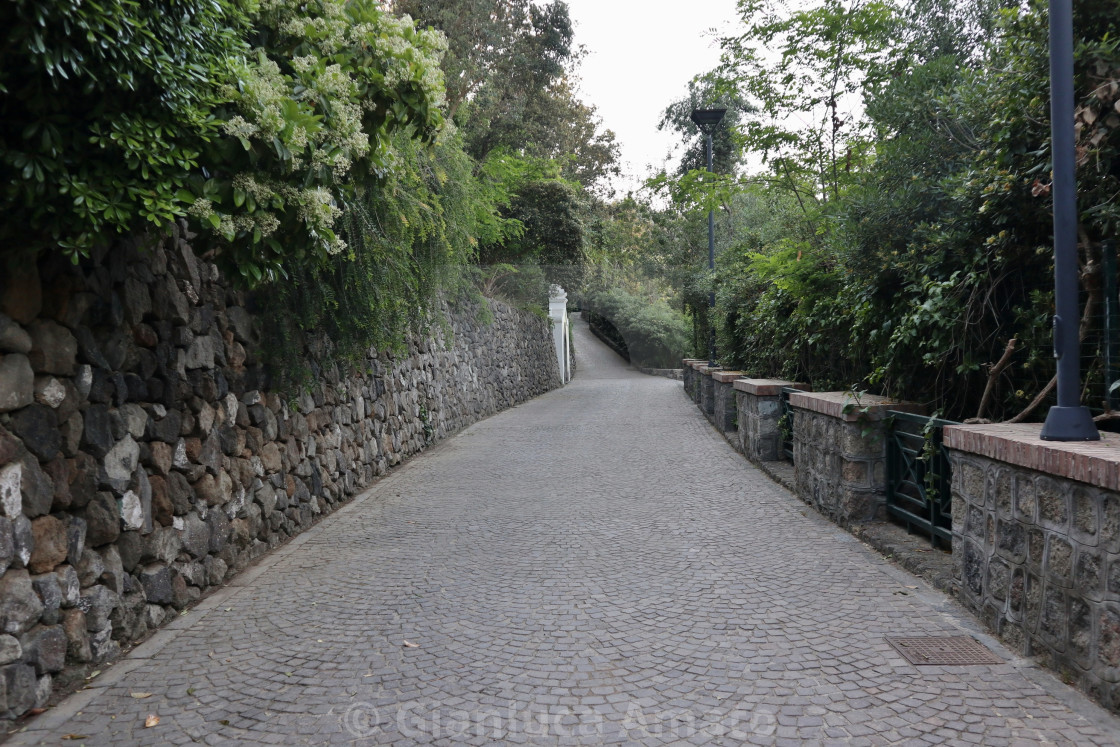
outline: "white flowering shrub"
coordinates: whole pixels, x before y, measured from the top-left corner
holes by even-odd
[[[219,258],[253,284],[285,275],[285,261],[312,262],[347,250],[335,224],[346,205],[393,169],[389,135],[403,129],[422,141],[432,142],[441,124],[444,86],[439,64],[446,43],[441,33],[416,29],[409,17],[397,18],[379,9],[375,0],[261,0],[256,31],[261,44],[235,66],[237,82],[222,89],[227,104],[217,110],[223,136],[214,142],[213,167],[195,178],[183,198],[191,203],[189,214],[217,234]]]

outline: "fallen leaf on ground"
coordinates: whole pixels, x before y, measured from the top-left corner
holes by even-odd
[[[86,677],[87,681],[88,680],[92,679],[98,676],[101,672],[100,670],[96,670]]]
[[[132,698],[137,699],[143,699],[151,697],[153,693],[147,692],[132,692],[130,694]]]
[[[150,728],[155,726],[159,724],[160,720],[159,716],[152,714],[147,717],[144,724],[145,728]]]
[[[414,643],[407,640],[406,639],[403,643],[404,647],[412,648],[416,648],[419,647],[419,644]]]
[[[85,739],[89,738],[88,735],[80,734],[66,734],[61,737],[62,740],[76,740]]]

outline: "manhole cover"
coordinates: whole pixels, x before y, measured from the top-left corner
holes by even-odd
[[[913,665],[930,665],[953,666],[993,664],[1002,664],[1002,660],[970,636],[950,636],[946,637],[886,637],[887,642]]]

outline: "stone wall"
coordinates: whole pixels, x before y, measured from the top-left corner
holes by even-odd
[[[784,458],[782,451],[782,436],[780,424],[781,412],[780,396],[783,387],[793,387],[804,391],[808,389],[807,385],[784,380],[740,378],[733,383],[738,413],[737,428],[738,449],[752,461],[777,461]]]
[[[476,420],[559,386],[559,373],[548,321],[493,302],[493,323],[479,323],[477,310],[444,311],[448,325],[434,325],[431,338],[411,340],[406,355],[372,355],[352,374],[325,363],[320,350],[307,358],[315,379],[309,390],[289,400],[270,390],[250,300],[221,280],[216,267],[199,259],[176,228],[149,252],[130,241],[75,268],[56,260],[7,274],[0,298],[0,663],[0,717],[11,718],[45,704],[54,684],[80,678],[84,668],[112,658],[261,555],[331,511],[402,460]]]
[[[738,412],[734,386],[734,381],[742,376],[742,372],[721,370],[711,372],[710,377],[712,381],[713,393],[713,410],[708,417],[717,429],[723,433],[737,433]]]
[[[702,365],[706,366],[706,361],[701,361],[698,359],[682,359],[682,376],[683,386],[686,393],[694,402],[699,405],[701,397],[701,375],[698,367]]]
[[[962,601],[1008,644],[1025,656],[1036,656],[1113,711],[1120,711],[1120,436],[1102,432],[1103,442],[1092,444],[1063,444],[1038,440],[1040,425],[955,426],[945,429],[945,441],[953,466],[953,558]]]
[[[790,394],[790,404],[793,409],[793,444],[796,488],[799,497],[841,526],[886,519],[885,498],[886,472],[886,427],[882,418],[888,409],[915,412],[921,408],[873,395],[862,395],[858,401],[848,392],[814,393],[796,392]]]

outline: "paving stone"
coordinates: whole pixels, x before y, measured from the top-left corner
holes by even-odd
[[[150,601],[181,606],[202,580],[217,583],[263,547],[252,531],[263,487],[284,488],[285,481],[264,479],[236,520],[215,509],[202,518],[190,504],[175,517],[190,534],[182,548],[202,563],[178,561],[178,531],[145,544],[138,576],[149,605],[130,596],[112,618],[128,625],[173,623],[175,636],[60,722],[47,713],[8,740],[10,744],[52,743],[61,734],[85,734],[89,745],[164,743],[417,745],[422,744],[646,745],[791,744],[1119,744],[1120,722],[1055,680],[1012,663],[974,667],[912,667],[886,643],[885,636],[959,635],[976,627],[946,597],[867,550],[754,469],[715,432],[676,382],[633,372],[577,324],[574,331],[579,369],[572,384],[470,427],[373,485],[364,500],[331,516],[261,562],[266,565],[214,606],[182,616]],[[113,655],[112,640],[73,608],[62,615],[71,657],[85,661]],[[295,480],[272,516],[302,519]],[[162,719],[153,730],[141,726],[153,711]]]

